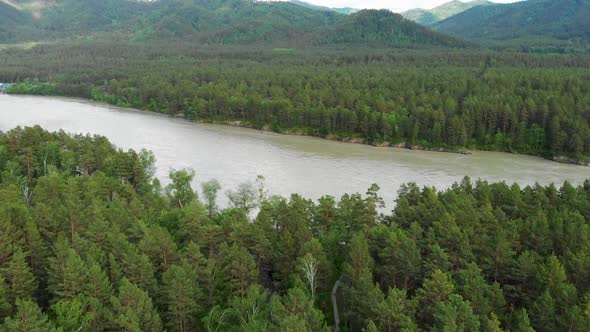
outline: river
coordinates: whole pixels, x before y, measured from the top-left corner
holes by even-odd
[[[257,175],[265,176],[265,186],[270,193],[286,196],[296,192],[305,197],[316,199],[325,194],[339,197],[344,193],[365,192],[372,183],[380,184],[382,196],[389,207],[393,206],[397,191],[404,182],[415,182],[421,186],[428,185],[443,189],[467,175],[474,179],[480,178],[491,181],[517,182],[522,185],[555,183],[559,186],[566,180],[579,185],[590,176],[590,167],[562,164],[535,157],[493,152],[475,152],[471,155],[419,151],[391,148],[383,148],[330,141],[312,137],[288,136],[242,128],[197,123],[153,113],[120,108],[78,99],[46,97],[0,95],[0,130],[6,131],[15,127],[39,125],[50,131],[62,129],[71,133],[88,133],[104,135],[120,148],[150,149],[157,158],[157,175],[165,185],[169,169],[194,168],[197,174],[193,188],[200,189],[200,182],[215,178],[222,184],[222,191],[235,188],[240,182],[255,181]],[[223,206],[227,204],[225,196],[221,195],[219,204]]]

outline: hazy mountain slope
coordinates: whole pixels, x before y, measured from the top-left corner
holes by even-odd
[[[456,0],[452,1],[429,10],[423,9],[415,9],[407,11],[401,14],[406,18],[424,25],[431,25],[469,9],[478,6],[494,4],[485,0],[478,0],[467,2]]]
[[[102,31],[110,27],[124,24],[135,18],[148,14],[153,6],[148,3],[143,3],[135,1],[115,0],[58,0],[56,4],[43,11],[39,24],[41,28],[47,31],[52,31],[64,33],[64,34],[71,33]]]
[[[27,26],[30,26],[32,18],[29,14],[14,7],[5,1],[0,1],[0,41],[9,41],[18,40],[23,35],[29,33],[30,28]],[[17,29],[14,27],[20,27]]]
[[[531,0],[510,4],[475,7],[438,23],[434,27],[439,31],[464,38],[486,40],[535,39],[543,38],[550,39],[590,41],[590,0]]]
[[[336,8],[321,6],[315,5],[307,2],[296,0],[289,0],[289,3],[290,2],[297,5],[311,9],[318,10],[330,11],[334,11],[343,14],[351,14],[358,11],[360,11],[356,9],[347,7],[340,8]]]

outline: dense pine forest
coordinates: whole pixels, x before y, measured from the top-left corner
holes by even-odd
[[[293,49],[264,46],[192,46],[175,42],[162,42],[131,44],[124,42],[91,41],[74,43],[40,44],[29,49],[10,47],[0,51],[0,81],[21,82],[10,89],[11,93],[62,95],[90,98],[118,105],[182,116],[190,120],[240,124],[245,126],[345,140],[356,138],[371,144],[407,144],[428,147],[469,148],[526,153],[548,157],[565,156],[587,161],[590,151],[590,55],[551,55],[448,48],[408,49],[318,48]]]
[[[327,195],[314,202],[294,194],[288,198],[267,195],[262,182],[223,189],[213,181],[191,189],[194,170],[171,170],[170,183],[164,187],[154,177],[154,159],[150,152],[120,151],[104,137],[70,136],[63,132],[52,133],[36,128],[17,128],[0,135],[0,311],[1,331],[320,331],[338,327],[343,331],[534,331],[589,331],[590,319],[590,181],[579,187],[569,185],[520,187],[516,184],[475,182],[467,178],[445,191],[408,184],[400,190],[395,209],[386,215],[378,212],[383,203],[376,185],[364,194],[347,194],[337,200]],[[230,208],[218,209],[215,198],[225,189],[232,203]]]

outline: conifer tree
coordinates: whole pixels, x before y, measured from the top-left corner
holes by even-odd
[[[198,316],[202,295],[202,291],[197,283],[198,279],[194,269],[189,265],[185,263],[180,265],[173,265],[163,274],[163,288],[165,291],[167,310],[167,316],[170,329],[180,332],[195,330],[195,320]]]
[[[10,332],[50,332],[54,331],[57,332],[49,321],[47,315],[44,314],[36,303],[30,300],[25,300],[19,299],[16,303],[16,307],[17,309],[15,315],[6,319],[4,325],[0,325],[3,331]]]
[[[12,306],[16,305],[18,299],[27,300],[34,300],[34,296],[37,289],[38,284],[26,261],[26,256],[24,252],[19,249],[18,248],[5,268],[2,268],[0,271],[8,285],[8,298]]]
[[[162,331],[162,323],[157,311],[152,302],[152,300],[147,293],[135,285],[131,283],[126,279],[123,279],[119,292],[118,297],[112,299],[115,316],[115,323],[118,329],[137,332],[141,331],[150,332],[158,332]]]
[[[55,300],[61,299],[66,300],[70,300],[83,293],[88,279],[88,271],[86,265],[74,249],[72,249],[65,238],[61,238],[55,245],[55,256],[49,259],[48,282],[48,290],[55,296]]]

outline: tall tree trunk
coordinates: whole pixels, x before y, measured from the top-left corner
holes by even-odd
[[[333,307],[334,323],[333,332],[339,332],[339,328],[340,322],[339,313],[336,295],[337,295],[337,291],[340,285],[340,279],[338,279],[335,283],[332,290],[331,295],[331,299]]]

